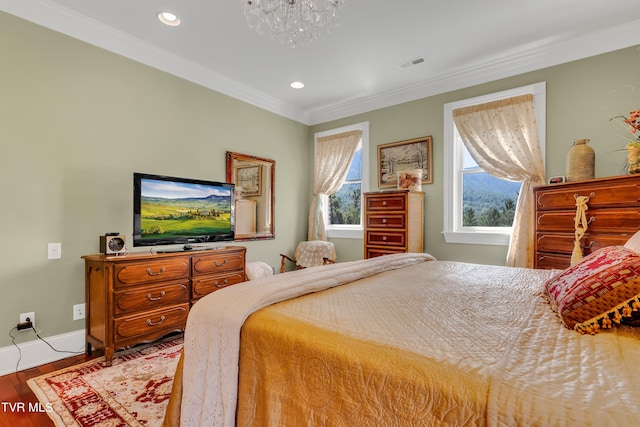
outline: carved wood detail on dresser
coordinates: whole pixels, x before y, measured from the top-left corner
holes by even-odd
[[[580,196],[588,197],[586,215],[588,225],[587,230],[580,243],[583,257],[605,246],[622,245],[640,228],[640,175],[626,175],[582,181],[540,186],[534,188],[536,207],[535,253],[534,268],[550,268],[564,269],[570,266],[571,254],[574,247],[575,235],[576,200]]]
[[[132,254],[124,256],[87,255],[82,257],[85,261],[86,335],[86,353],[91,354],[92,348],[104,349],[105,364],[110,365],[114,351],[141,343],[154,341],[172,332],[184,330],[190,307],[200,298],[221,288],[245,281],[245,266],[246,248],[230,246],[218,249],[156,254]]]

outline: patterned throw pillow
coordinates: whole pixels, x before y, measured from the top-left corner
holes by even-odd
[[[581,333],[595,334],[602,328],[611,328],[612,322],[619,323],[622,318],[631,316],[632,312],[640,309],[640,254],[621,246],[609,246],[601,249],[591,254],[548,281],[545,285],[545,291],[552,306],[557,312],[566,326]]]

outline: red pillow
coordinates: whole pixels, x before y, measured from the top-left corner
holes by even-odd
[[[640,309],[640,254],[621,246],[609,246],[601,249],[591,254],[548,281],[545,285],[545,291],[553,307],[557,312],[566,326],[579,332],[595,334],[602,328],[611,328],[612,321],[618,323],[622,318],[631,316],[632,312]]]

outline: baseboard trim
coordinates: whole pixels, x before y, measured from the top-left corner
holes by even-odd
[[[55,351],[46,343],[39,339],[34,340],[17,344],[20,350],[13,345],[2,348],[0,348],[0,375],[4,375],[27,369],[73,356],[73,353],[84,353],[85,349],[85,330],[81,329],[67,333],[43,338],[53,347],[60,352]]]

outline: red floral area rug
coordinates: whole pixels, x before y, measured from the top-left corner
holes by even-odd
[[[150,427],[161,426],[171,391],[175,371],[183,346],[183,337],[179,336],[149,345],[115,353],[110,367],[102,366],[103,357],[28,380],[28,384],[57,427],[73,427],[95,426],[114,427],[145,426]]]

